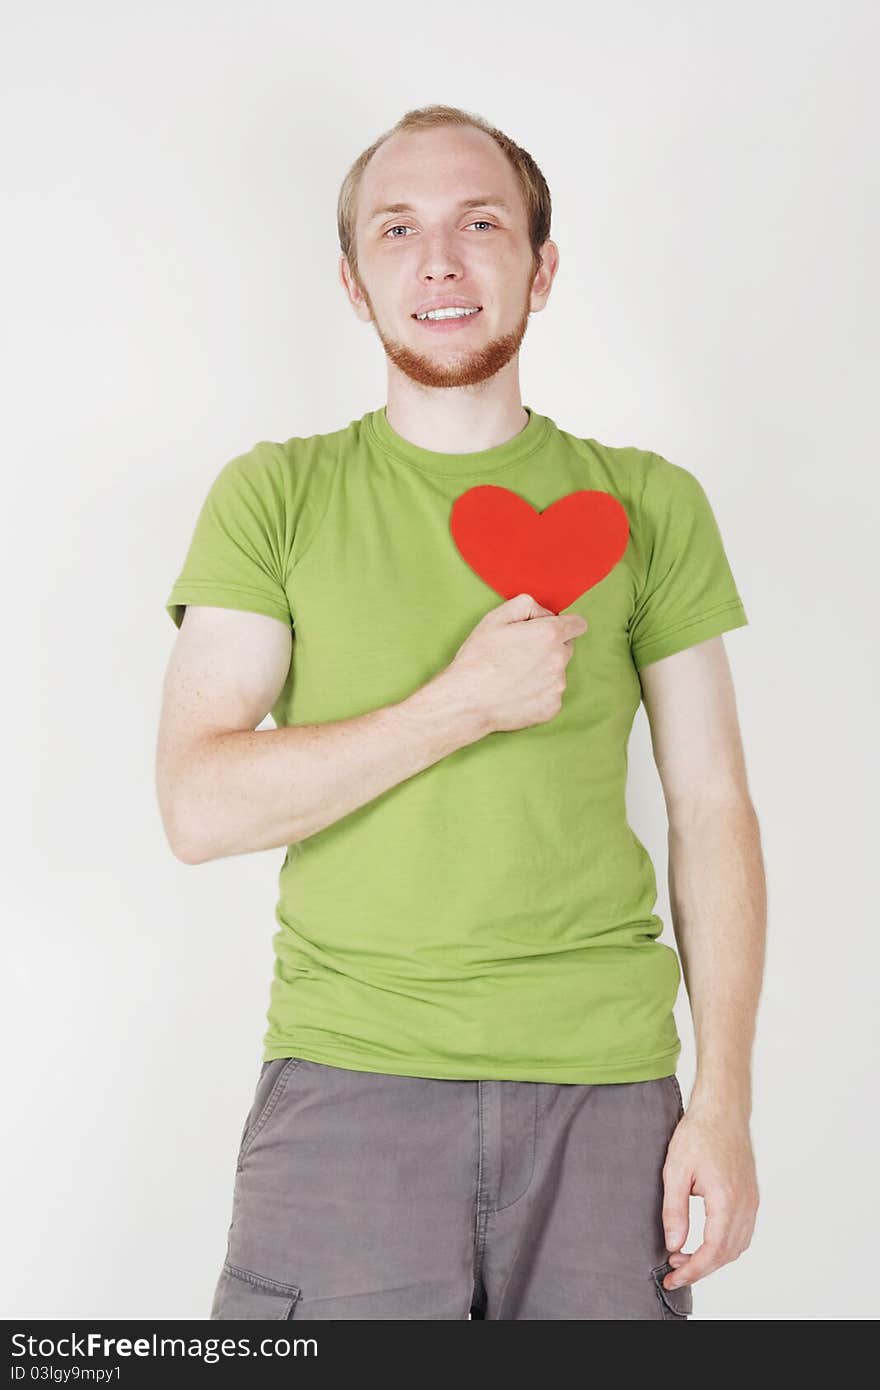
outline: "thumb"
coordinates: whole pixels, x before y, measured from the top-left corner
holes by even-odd
[[[536,617],[553,616],[552,610],[543,606],[529,593],[523,592],[510,599],[495,610],[506,621],[512,622]]]

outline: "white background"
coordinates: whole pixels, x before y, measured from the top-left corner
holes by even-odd
[[[2,1314],[6,1318],[205,1318],[225,1250],[237,1145],[260,1067],[281,849],[186,867],[167,848],[154,793],[154,758],[161,683],[175,633],[164,607],[208,485],[224,462],[258,441],[336,430],[385,402],[385,358],[372,328],[358,324],[337,282],[336,195],[349,163],[408,108],[440,101],[478,112],[531,151],[550,184],[561,265],[546,311],[532,318],[521,356],[522,400],[572,433],[658,451],[697,474],[712,501],[751,625],[728,635],[753,799],[761,822],[770,900],[768,959],[755,1054],[753,1131],[762,1203],[751,1249],[694,1288],[695,1317],[722,1319],[864,1319],[876,1316],[877,1180],[877,481],[878,9],[870,4],[760,3],[460,4],[393,6],[84,3],[5,5],[1,24],[3,353],[4,816],[2,894],[3,1215]],[[664,806],[642,707],[630,743],[629,818],[654,858],[669,942]],[[693,1030],[683,990],[677,1008],[685,1099],[694,1074]],[[702,1202],[693,1200],[690,1250],[700,1239]]]

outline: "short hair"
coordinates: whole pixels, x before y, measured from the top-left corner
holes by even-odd
[[[355,229],[358,194],[363,171],[376,150],[393,135],[402,132],[419,131],[447,125],[470,126],[482,130],[493,138],[510,161],[524,198],[535,271],[541,264],[540,248],[550,235],[551,213],[551,198],[548,186],[540,169],[530,154],[501,131],[478,115],[452,106],[435,104],[408,111],[356,158],[345,176],[340,189],[337,206],[337,222],[340,250],[347,259],[356,280],[358,275]]]

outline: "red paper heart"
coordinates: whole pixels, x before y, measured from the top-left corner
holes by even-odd
[[[469,566],[505,600],[525,591],[556,614],[605,577],[621,558],[628,544],[629,528],[627,513],[617,498],[600,490],[581,490],[562,496],[540,513],[518,494],[500,486],[482,485],[468,489],[456,499],[451,510],[450,529],[457,548]]]

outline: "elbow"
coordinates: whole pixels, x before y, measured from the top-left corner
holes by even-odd
[[[207,862],[209,856],[200,853],[188,842],[183,842],[177,841],[169,841],[173,854],[178,861],[187,865],[195,865]]]
[[[192,832],[192,826],[184,821],[174,808],[166,804],[161,807],[162,822],[167,842],[175,858],[183,864],[194,865],[207,862],[211,857],[206,848]]]
[[[195,833],[192,822],[184,824],[177,822],[172,833],[168,833],[169,843],[176,858],[182,863],[190,865],[196,865],[208,862],[214,857],[204,837]]]
[[[167,760],[165,764],[157,763],[155,790],[160,817],[167,843],[174,857],[183,864],[192,865],[205,863],[211,856],[204,841],[204,836],[198,834],[198,817],[192,814],[189,798],[185,794],[186,788],[184,780],[176,767],[169,767]]]
[[[182,864],[193,865],[205,862],[206,856],[199,849],[191,839],[181,834],[178,830],[169,828],[166,824],[165,828],[166,840],[173,855]]]

